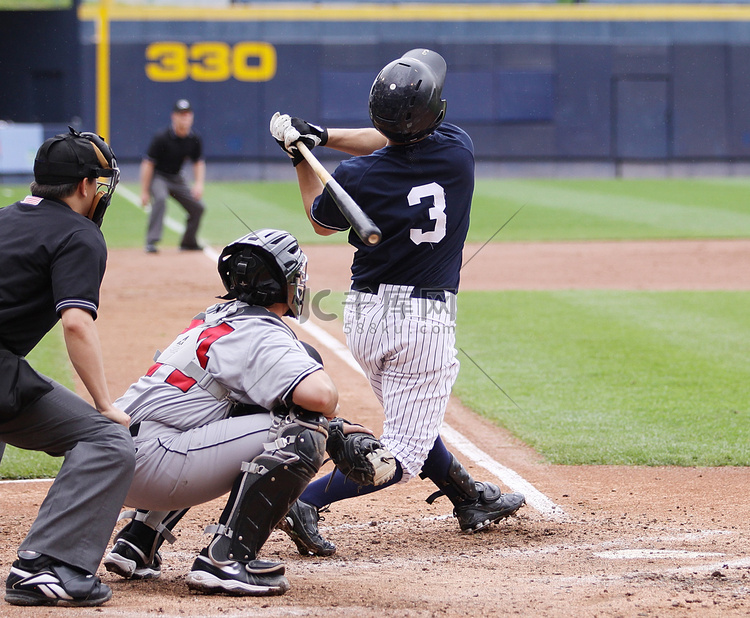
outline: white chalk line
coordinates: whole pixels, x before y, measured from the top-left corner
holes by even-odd
[[[36,483],[43,482],[52,483],[54,479],[50,478],[35,478],[33,479],[18,479],[0,480],[0,485],[11,484],[32,483]]]

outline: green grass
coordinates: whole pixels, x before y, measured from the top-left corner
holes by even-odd
[[[477,181],[468,241],[482,243],[492,238],[493,242],[522,241],[659,239],[696,238],[750,238],[750,210],[747,206],[747,197],[750,193],[750,180],[726,179],[646,180],[482,180]],[[207,209],[200,237],[218,248],[246,233],[248,228],[274,227],[290,231],[303,243],[345,243],[346,233],[323,237],[314,235],[304,214],[296,182],[228,182],[207,184],[205,196]],[[147,215],[117,194],[102,228],[111,247],[142,245]],[[177,221],[184,222],[184,211],[170,200],[169,214]],[[180,237],[173,232],[166,231],[164,244],[176,245]],[[137,196],[138,186],[129,182],[126,187]]]
[[[0,0],[0,10],[35,10],[58,9],[67,9],[71,8],[73,4],[73,0]]]
[[[699,466],[750,465],[750,292],[631,292],[605,291],[519,292],[462,292],[459,296],[458,345],[462,368],[455,390],[464,403],[509,429],[555,464],[586,464],[693,465]]]
[[[465,404],[510,430],[554,463],[669,465],[750,465],[750,367],[747,352],[750,342],[750,293],[568,291],[564,292],[462,292],[459,298],[458,346],[462,368],[455,391]],[[660,239],[750,238],[750,179],[718,178],[647,180],[479,180],[476,188],[469,242]],[[205,194],[207,209],[200,237],[217,248],[246,233],[247,228],[276,227],[289,230],[304,243],[347,241],[344,233],[325,238],[314,236],[303,212],[296,182],[252,183],[209,183]],[[118,194],[102,227],[110,247],[142,247],[147,215]],[[6,204],[28,193],[27,187],[0,186]],[[341,294],[324,299],[322,310],[341,315]],[[167,230],[163,245],[176,245],[180,236]],[[177,221],[184,221],[183,211],[172,203],[169,213]],[[137,184],[124,184],[137,197]],[[6,460],[0,466],[0,476],[6,471]]]
[[[609,180],[481,180],[477,184],[472,212],[472,222],[469,241],[486,241],[521,207],[520,212],[493,240],[500,241],[621,240],[652,239],[725,238],[750,237],[750,209],[747,205],[747,197],[750,192],[750,180],[723,179]]]

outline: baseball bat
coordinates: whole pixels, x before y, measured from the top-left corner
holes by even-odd
[[[329,193],[355,232],[365,244],[372,246],[377,245],[383,237],[381,231],[354,200],[331,175],[312,153],[308,147],[301,141],[297,141],[295,146],[310,165]]]

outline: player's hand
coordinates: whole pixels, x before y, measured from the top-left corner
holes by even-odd
[[[270,130],[271,134],[277,143],[291,159],[295,167],[304,159],[298,149],[287,145],[285,137],[288,129],[292,129],[291,124],[292,119],[289,115],[276,112],[272,117],[270,123]],[[299,140],[299,133],[297,138]]]
[[[144,191],[141,195],[141,205],[144,209],[145,208],[149,205],[150,201],[150,194],[148,191]]]
[[[343,425],[342,429],[344,435],[347,435],[355,433],[365,433],[374,436],[374,432],[368,428],[358,424],[347,421]]]
[[[131,418],[130,416],[118,408],[113,405],[107,407],[99,410],[101,414],[109,419],[126,427],[129,427]]]
[[[316,146],[324,146],[328,140],[328,129],[315,125],[296,117],[291,117],[291,127],[286,129],[284,136],[286,146],[289,147],[298,141],[302,141],[310,150]]]

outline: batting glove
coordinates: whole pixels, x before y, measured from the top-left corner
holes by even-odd
[[[288,146],[285,139],[286,131],[296,132],[298,136],[296,142],[299,138],[299,133],[291,127],[292,120],[289,115],[276,112],[272,117],[270,123],[270,130],[271,134],[277,143],[290,158],[295,167],[304,159],[298,149]]]
[[[293,143],[300,140],[310,149],[316,146],[323,146],[327,143],[328,137],[328,129],[315,125],[296,117],[291,117],[291,128],[287,128],[285,132],[285,143],[289,148],[291,139]],[[295,139],[295,131],[297,136]]]

